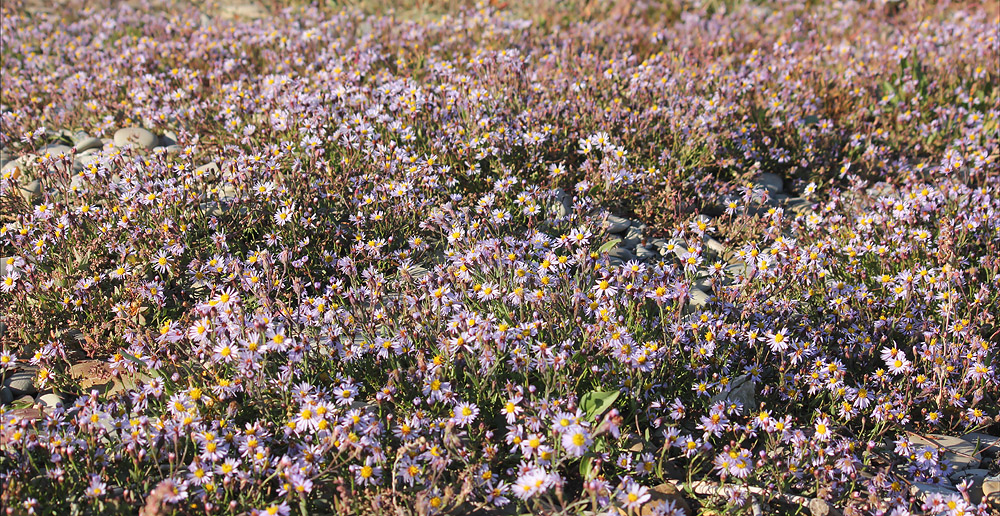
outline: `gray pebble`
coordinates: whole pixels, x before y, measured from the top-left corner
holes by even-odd
[[[103,148],[103,144],[99,138],[88,137],[78,142],[74,147],[77,152],[81,152],[93,149],[99,149]]]
[[[775,194],[783,191],[783,179],[778,175],[773,173],[766,172],[762,173],[754,184],[765,189],[771,194]]]
[[[42,187],[40,181],[36,179],[23,186],[19,186],[19,193],[26,203],[31,203],[35,200],[41,198],[42,194]]]
[[[608,253],[609,257],[614,258],[623,261],[628,261],[636,259],[636,255],[627,249],[620,247],[615,247]]]
[[[35,372],[20,370],[9,375],[4,382],[4,387],[9,389],[13,396],[34,395],[37,391],[34,382]]]
[[[135,145],[141,148],[147,149],[151,149],[156,146],[157,140],[156,136],[151,132],[143,128],[137,127],[130,127],[117,130],[114,136],[114,143],[116,147],[124,147],[128,145]]]
[[[607,230],[611,233],[619,233],[623,232],[631,226],[631,222],[627,219],[613,215],[609,215],[607,219],[609,225]]]
[[[0,390],[0,404],[5,405],[10,404],[14,399],[13,393],[6,387],[2,387]]]
[[[183,147],[179,145],[170,145],[165,147],[164,148],[164,152],[168,153],[169,154],[179,154],[183,151]]]

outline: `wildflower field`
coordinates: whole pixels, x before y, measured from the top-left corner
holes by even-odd
[[[987,5],[884,2],[562,2],[416,3],[420,17],[388,10],[285,2],[221,16],[216,6],[133,2],[78,3],[45,11],[3,0],[0,40],[0,396],[0,510],[6,515],[560,514],[565,515],[996,515],[1000,509],[1000,322],[1000,16]]]

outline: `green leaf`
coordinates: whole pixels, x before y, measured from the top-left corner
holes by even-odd
[[[592,391],[585,394],[581,397],[580,406],[587,415],[588,420],[595,421],[597,417],[607,411],[618,397],[621,391]]]
[[[593,462],[593,456],[588,454],[581,461],[579,468],[580,475],[585,479],[589,479],[592,470]]]
[[[602,254],[606,253],[615,247],[622,240],[617,238],[603,244],[598,250],[598,254]]]

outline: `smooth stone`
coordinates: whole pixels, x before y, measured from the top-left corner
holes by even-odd
[[[699,290],[706,293],[710,293],[712,289],[711,283],[706,279],[698,279],[692,284],[692,288]]]
[[[984,479],[982,486],[982,499],[995,509],[1000,509],[1000,475],[995,475]]]
[[[636,259],[636,255],[627,249],[620,247],[615,247],[608,253],[609,257],[618,259],[622,261],[628,261]]]
[[[711,237],[707,236],[704,239],[706,247],[718,254],[720,257],[724,256],[729,252],[726,246],[717,240]]]
[[[164,134],[159,136],[158,141],[159,146],[164,147],[168,147],[172,145],[176,145],[177,143],[176,136],[171,133],[172,137],[168,135],[166,131]]]
[[[650,499],[640,507],[638,512],[639,516],[651,516],[658,513],[658,506],[668,503],[673,502],[675,508],[682,510],[684,514],[692,515],[693,513],[679,490],[672,484],[665,483],[649,488]]]
[[[939,484],[931,484],[919,482],[913,482],[910,490],[911,494],[915,496],[922,502],[934,494],[939,494],[943,496],[947,496],[956,494],[959,492],[946,480]]]
[[[957,470],[976,468],[980,465],[981,461],[977,453],[975,445],[961,438],[937,434],[929,434],[925,437],[921,436],[914,436],[910,438],[910,442],[915,446],[929,446],[939,450],[942,458],[951,462]]]
[[[114,135],[114,143],[116,147],[124,147],[128,145],[135,145],[147,149],[151,149],[156,145],[157,139],[153,133],[143,128],[138,127],[120,128]]]
[[[220,170],[218,164],[214,161],[198,167],[194,171],[194,175],[197,177],[202,177],[205,182],[212,182],[218,179]]]
[[[99,156],[92,154],[86,154],[88,155],[77,156],[75,163],[78,163],[82,167],[88,167],[98,161]]]
[[[50,408],[55,408],[60,405],[63,405],[63,401],[61,397],[57,394],[53,393],[48,393],[40,396],[36,399],[36,402]]]
[[[164,147],[164,152],[168,153],[169,154],[179,154],[183,152],[183,148],[179,145],[172,145]]]
[[[747,276],[748,272],[747,266],[743,263],[738,263],[729,265],[724,268],[724,272],[729,275],[733,277],[743,276]]]
[[[762,187],[772,194],[778,193],[783,191],[783,179],[777,174],[766,172],[762,172],[755,183],[755,185]]]
[[[696,307],[705,306],[710,300],[710,295],[707,293],[697,289],[691,289],[688,295],[689,299],[688,304]]]
[[[25,172],[27,164],[30,158],[23,156],[6,163],[0,170],[0,177],[9,177],[12,179],[17,179]]]
[[[613,215],[608,215],[607,221],[609,225],[607,231],[611,233],[619,233],[623,232],[630,227],[631,223],[632,222],[627,219]]]
[[[642,229],[636,226],[630,226],[625,232],[625,238],[622,242],[622,247],[626,247],[633,250],[642,240]]]
[[[809,501],[808,507],[811,516],[838,516],[841,514],[835,507],[825,500],[821,498],[814,498]]]
[[[13,396],[16,397],[35,394],[38,391],[34,385],[35,372],[20,370],[12,373],[4,380],[3,386],[9,389]]]
[[[968,489],[969,496],[971,501],[976,504],[980,503],[983,497],[983,484],[985,480],[989,475],[989,470],[979,468],[966,470],[953,474],[950,478],[955,485],[964,480],[968,480],[971,484]]]
[[[556,218],[564,218],[569,216],[572,212],[572,197],[568,195],[561,188],[557,188],[550,202],[549,207]]]
[[[726,390],[712,398],[712,403],[723,401],[737,401],[741,403],[745,411],[757,408],[755,401],[755,392],[756,388],[755,383],[749,374],[744,374],[732,380]]]
[[[84,139],[77,143],[74,147],[78,153],[81,152],[93,149],[99,149],[103,148],[103,144],[99,138],[89,137]]]
[[[658,252],[654,249],[650,249],[649,247],[645,246],[636,246],[636,253],[637,258],[644,260],[650,260],[655,258],[658,256]]]
[[[5,405],[10,404],[14,399],[13,394],[10,389],[6,387],[2,387],[0,390],[0,404]]]
[[[26,203],[32,203],[36,199],[41,198],[42,194],[42,187],[40,181],[36,179],[23,186],[19,186],[19,193]]]
[[[91,137],[91,135],[85,131],[81,130],[73,133],[70,139],[74,144],[78,144],[78,143]]]
[[[979,451],[982,456],[993,458],[997,457],[998,453],[1000,450],[1000,437],[999,437],[977,432],[964,435],[963,439],[973,444]]]
[[[54,144],[52,145],[48,145],[44,147],[40,150],[42,156],[48,155],[51,157],[56,158],[71,154],[73,153],[73,148],[69,146],[60,144]]]

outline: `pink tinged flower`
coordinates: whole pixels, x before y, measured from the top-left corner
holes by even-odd
[[[643,504],[650,500],[651,496],[647,487],[640,485],[634,481],[629,479],[625,483],[618,496],[619,501],[627,510],[634,511],[638,510]]]
[[[469,403],[463,402],[458,404],[457,404],[454,410],[454,414],[453,421],[459,426],[466,426],[472,423],[478,415],[479,411],[478,407],[476,405]]]
[[[586,429],[578,425],[574,425],[562,433],[562,437],[561,442],[568,455],[575,457],[580,457],[584,454],[592,443],[592,439]]]

